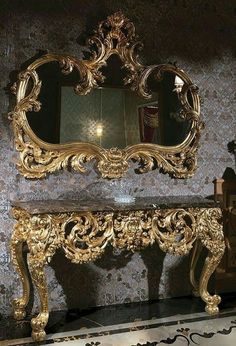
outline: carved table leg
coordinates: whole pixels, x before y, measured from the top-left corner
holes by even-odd
[[[23,293],[22,297],[13,300],[14,317],[16,320],[20,320],[24,318],[26,314],[25,309],[29,301],[30,287],[28,272],[25,261],[24,261],[22,248],[25,241],[22,230],[20,225],[16,225],[14,232],[12,236],[10,245],[12,262],[19,274],[22,283],[23,289]]]
[[[45,258],[44,260],[42,253],[37,256],[30,255],[29,259],[29,263],[32,279],[34,284],[37,289],[40,300],[41,307],[40,308],[40,312],[37,317],[31,319],[32,333],[32,337],[34,341],[41,341],[45,339],[46,335],[44,330],[46,325],[48,321],[49,314],[48,307],[48,295],[45,275],[44,270]]]
[[[219,253],[215,255],[211,253],[210,252],[205,261],[200,280],[199,291],[201,298],[206,302],[206,306],[205,308],[206,312],[207,312],[212,315],[216,314],[220,311],[219,310],[218,306],[221,301],[221,300],[220,296],[216,295],[211,296],[207,290],[208,282],[210,277],[217,267],[220,262],[223,255],[223,253]]]
[[[197,297],[199,296],[199,283],[196,279],[195,272],[196,266],[202,249],[202,245],[200,241],[198,240],[197,240],[194,245],[194,247],[192,253],[190,267],[190,281],[193,287],[193,295]]]
[[[207,290],[208,285],[208,281],[220,262],[222,258],[224,253],[225,247],[224,235],[222,229],[222,224],[218,222],[222,217],[220,208],[211,208],[205,210],[201,213],[199,213],[198,226],[197,232],[198,236],[201,240],[202,244],[206,247],[208,251],[208,255],[205,261],[201,276],[200,278],[199,291],[201,297],[206,303],[205,311],[211,314],[217,314],[219,311],[218,306],[221,300],[220,296],[216,295],[211,296]]]

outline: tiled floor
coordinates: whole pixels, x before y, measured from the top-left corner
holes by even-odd
[[[204,305],[200,298],[189,297],[161,300],[157,302],[141,303],[90,309],[81,311],[57,312],[52,312],[50,318],[47,328],[47,340],[39,344],[65,345],[102,346],[152,346],[161,344],[186,345],[212,345],[217,346],[228,345],[233,346],[236,341],[236,294],[222,296],[221,311],[220,315],[216,317],[212,317],[204,312]],[[35,345],[30,337],[31,331],[29,318],[20,322],[16,322],[9,318],[0,320],[0,346],[17,345]]]

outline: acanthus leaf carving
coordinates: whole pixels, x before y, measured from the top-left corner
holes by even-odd
[[[154,65],[146,66],[139,62],[138,51],[142,46],[137,37],[133,23],[119,11],[101,23],[90,41],[92,48],[92,57],[88,60],[81,60],[68,55],[47,54],[36,60],[24,71],[19,74],[18,80],[14,87],[17,97],[17,103],[13,112],[8,115],[12,118],[16,148],[20,153],[20,161],[17,166],[21,174],[28,178],[43,178],[47,174],[63,169],[73,169],[81,173],[86,172],[86,163],[94,159],[98,170],[104,178],[119,178],[125,175],[130,165],[131,160],[136,161],[139,165],[136,170],[140,173],[145,173],[157,167],[176,178],[189,178],[195,173],[197,163],[196,156],[200,134],[203,124],[200,118],[200,103],[197,88],[183,71],[171,64]],[[184,86],[179,94],[182,107],[181,119],[191,119],[192,125],[188,136],[181,144],[170,147],[164,147],[160,145],[148,143],[137,144],[121,149],[116,148],[106,149],[92,143],[75,142],[66,144],[53,144],[45,143],[37,137],[29,126],[26,115],[27,111],[32,110],[38,111],[41,105],[38,99],[41,85],[37,72],[38,67],[51,62],[58,62],[64,74],[69,74],[76,68],[80,77],[75,89],[76,94],[85,95],[105,80],[101,68],[107,64],[107,59],[113,54],[118,55],[127,72],[124,83],[128,85],[141,96],[147,99],[151,98],[151,92],[148,87],[148,77],[153,74],[160,81],[164,72],[173,72],[184,81]],[[187,96],[190,92],[192,96],[192,104],[189,104]],[[33,85],[28,93],[29,81]]]

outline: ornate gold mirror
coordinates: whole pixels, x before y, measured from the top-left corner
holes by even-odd
[[[91,160],[96,160],[98,170],[104,178],[120,178],[125,174],[132,159],[138,162],[137,170],[141,173],[149,171],[157,167],[175,177],[184,178],[192,176],[196,168],[196,153],[202,126],[200,118],[200,105],[197,88],[185,72],[171,64],[145,66],[139,61],[138,52],[142,46],[137,39],[133,23],[118,12],[101,22],[93,37],[89,40],[92,56],[88,59],[80,60],[71,56],[47,54],[31,63],[26,70],[20,73],[17,81],[13,87],[17,100],[14,111],[10,114],[13,122],[16,147],[20,154],[19,170],[26,178],[42,178],[47,174],[63,168],[72,169],[81,172],[86,172],[85,163]]]

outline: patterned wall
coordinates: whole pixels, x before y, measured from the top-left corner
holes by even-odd
[[[197,174],[190,180],[175,180],[154,171],[144,175],[136,175],[130,169],[124,182],[134,195],[211,195],[213,191],[212,180],[216,177],[221,177],[227,167],[234,167],[233,157],[227,152],[227,143],[235,138],[236,128],[236,91],[235,60],[236,14],[235,1],[207,0],[112,0],[62,0],[34,1],[2,0],[0,10],[0,106],[2,115],[0,119],[0,210],[0,310],[2,314],[11,314],[10,299],[19,292],[19,281],[9,261],[8,241],[10,237],[13,221],[9,213],[9,200],[17,198],[27,200],[66,197],[79,197],[83,194],[114,196],[116,184],[103,180],[91,170],[87,175],[60,172],[40,181],[27,181],[18,174],[14,166],[18,156],[14,149],[12,131],[6,115],[13,103],[5,89],[13,78],[20,65],[36,54],[38,50],[44,50],[81,56],[84,48],[84,40],[96,26],[98,22],[119,9],[135,23],[137,31],[144,42],[146,55],[146,63],[176,61],[192,78],[199,87],[203,101],[202,112],[206,127],[201,139]],[[109,251],[102,259],[93,264],[77,266],[69,263],[58,255],[47,269],[51,308],[58,309],[69,307],[112,304],[190,294],[190,288],[187,275],[189,259],[165,255],[155,248],[150,248],[139,254],[129,254]]]

